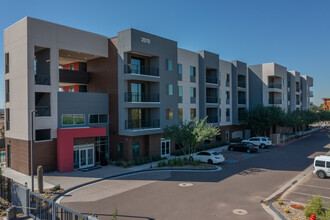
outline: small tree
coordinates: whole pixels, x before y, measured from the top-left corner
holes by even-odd
[[[185,156],[189,156],[195,153],[197,145],[202,142],[210,139],[215,136],[220,134],[219,128],[213,126],[206,123],[207,117],[199,121],[195,119],[189,121],[181,122],[177,124],[164,128],[164,137],[173,140],[180,148],[185,155]]]

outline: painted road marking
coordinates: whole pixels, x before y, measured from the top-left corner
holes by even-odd
[[[311,187],[323,189],[329,189],[330,191],[330,188],[326,187],[315,186],[311,185],[303,185],[301,186],[306,186]]]
[[[308,196],[314,196],[316,195],[304,193],[298,192],[293,192],[291,193],[298,194]],[[328,199],[330,200],[330,197],[320,196],[321,198]]]

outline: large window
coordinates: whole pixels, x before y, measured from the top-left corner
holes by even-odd
[[[192,108],[190,112],[190,115],[191,119],[197,118],[196,117],[196,109]]]
[[[107,123],[108,121],[108,115],[106,114],[90,114],[89,117],[89,123],[92,124]]]
[[[196,96],[196,88],[192,87],[190,89],[190,96],[191,98],[195,98]]]
[[[133,145],[133,156],[134,158],[139,156],[139,142],[134,142]]]
[[[35,95],[35,103],[36,117],[40,117],[51,116],[50,96],[50,93],[36,92]]]
[[[168,95],[173,95],[173,85],[172,84],[168,84]]]
[[[182,64],[178,64],[178,74],[182,74]]]
[[[9,92],[10,91],[9,84],[9,80],[5,80],[5,102],[9,102],[10,101]]]
[[[182,86],[179,86],[178,89],[178,93],[179,97],[182,97],[183,93]]]
[[[9,73],[9,53],[6,53],[5,56],[5,73]]]
[[[6,129],[7,131],[10,130],[10,109],[7,108],[6,111]]]
[[[48,48],[39,47],[35,46],[35,50],[34,63],[35,84],[40,85],[50,85],[50,49]]]
[[[65,114],[63,115],[62,116],[62,125],[65,126],[80,125],[84,125],[85,123],[85,115],[83,114]]]
[[[168,71],[172,71],[173,69],[173,61],[169,59],[168,58],[166,63],[167,65],[167,69]]]
[[[35,139],[36,141],[40,141],[51,140],[51,138],[50,129],[42,129],[38,130],[35,130]]]
[[[173,120],[174,116],[173,113],[173,109],[166,109],[166,120]]]
[[[181,121],[183,118],[183,110],[184,109],[180,108],[178,110],[178,116]]]
[[[190,66],[190,75],[191,77],[195,77],[196,75],[196,67],[192,66]]]

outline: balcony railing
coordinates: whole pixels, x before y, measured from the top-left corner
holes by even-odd
[[[218,98],[215,96],[207,96],[206,99],[206,103],[218,103]]]
[[[230,104],[230,99],[226,99],[226,104]]]
[[[206,83],[217,84],[218,84],[217,77],[210,76],[206,76]]]
[[[230,82],[228,81],[226,81],[226,87],[230,87]]]
[[[196,102],[196,97],[190,97],[190,103],[195,104]]]
[[[296,100],[296,105],[300,105],[300,101],[298,100]]]
[[[296,87],[296,92],[300,92],[300,88],[298,87]]]
[[[35,114],[36,117],[48,116],[52,115],[50,113],[50,106],[35,106],[36,113]]]
[[[207,123],[218,123],[218,117],[216,116],[208,116],[207,119]]]
[[[244,98],[238,98],[238,104],[246,104],[246,99]]]
[[[5,97],[5,102],[9,102],[10,98],[9,100],[9,94],[10,93],[6,92]]]
[[[159,119],[156,119],[152,120],[125,120],[125,129],[131,129],[136,130],[145,129],[156,128],[160,128],[160,121]]]
[[[309,91],[309,96],[312,97],[313,97],[313,91]]]
[[[278,99],[269,99],[269,104],[282,104],[282,100]]]
[[[229,122],[230,120],[230,116],[226,116],[226,122]]]
[[[190,76],[190,82],[196,82],[196,76]]]
[[[242,88],[246,88],[246,83],[244,82],[238,82],[238,87]]]
[[[282,84],[281,83],[277,83],[269,82],[268,84],[268,88],[273,88],[282,89]]]
[[[127,64],[124,66],[125,70],[124,69],[125,74],[136,74],[140,75],[155,76],[159,76],[159,69],[156,67],[140,65],[132,64]]]
[[[48,74],[36,74],[35,77],[35,84],[38,85],[50,85],[50,75]]]
[[[140,93],[130,92],[126,92],[125,95],[125,102],[159,102],[159,94],[157,93]]]

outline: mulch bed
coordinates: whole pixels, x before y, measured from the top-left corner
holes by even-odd
[[[45,189],[43,193],[39,193],[39,191],[36,191],[37,193],[46,198],[51,200],[55,197],[64,192],[64,189],[55,190],[53,189]]]
[[[216,166],[215,165],[207,164],[201,164],[197,165],[191,165],[175,166],[171,166],[173,167],[167,166],[163,167],[159,167],[157,166],[151,168],[155,169],[199,169],[208,170],[212,170],[216,169]]]
[[[281,206],[277,201],[272,203],[272,206],[286,218],[286,219],[291,220],[307,220],[309,219],[305,217],[304,210],[304,206],[299,204],[294,203],[287,201],[282,201],[283,203]],[[289,213],[287,213],[286,214],[285,209],[289,210]],[[294,206],[295,208],[291,207]],[[297,209],[298,208],[300,209]]]

